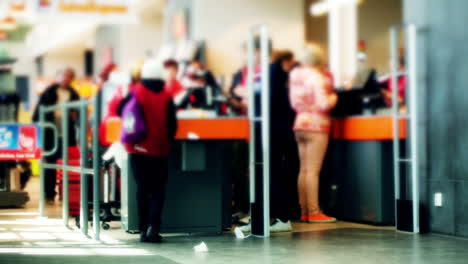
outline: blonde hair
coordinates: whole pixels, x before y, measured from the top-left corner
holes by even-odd
[[[325,54],[322,48],[319,46],[315,44],[307,44],[302,50],[299,55],[298,57],[301,64],[316,67],[325,65]]]

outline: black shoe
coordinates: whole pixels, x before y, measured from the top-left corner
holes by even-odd
[[[157,232],[156,231],[151,225],[146,232],[145,241],[143,242],[154,243],[161,243],[162,241],[162,236]]]
[[[162,243],[163,239],[161,235],[157,234],[153,235],[149,237],[146,237],[146,238],[145,242],[150,243]]]
[[[145,232],[140,232],[140,242],[145,243],[143,242],[147,242],[147,237]]]

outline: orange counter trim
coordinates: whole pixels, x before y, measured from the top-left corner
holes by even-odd
[[[364,141],[369,140],[393,140],[393,121],[392,117],[385,116],[387,117],[358,117],[334,120],[332,126],[332,139],[351,140],[360,140]],[[399,125],[399,134],[401,139],[405,139],[407,136],[407,130],[406,119],[401,119]]]
[[[249,121],[246,119],[197,119],[193,120],[178,120],[178,129],[176,139],[186,139],[190,138],[190,134],[195,135],[200,139],[210,139],[215,140],[228,139],[232,139],[249,140]]]
[[[181,140],[190,139],[213,140],[249,140],[249,120],[240,118],[238,119],[190,119],[178,121],[178,131],[175,139]],[[344,140],[364,141],[381,140],[393,140],[393,121],[392,117],[353,117],[333,121],[331,134],[333,139]],[[120,136],[120,120],[113,120],[112,122],[108,122],[107,127],[106,139],[110,142],[118,141]],[[407,131],[406,120],[402,119],[400,122],[400,138],[404,140],[407,136]]]
[[[246,119],[242,119],[197,119],[183,120],[185,119],[178,120],[178,128],[176,138],[180,140],[189,139],[214,140],[227,140],[231,139],[238,140],[249,140],[249,121]],[[111,119],[101,128],[105,130],[105,138],[106,142],[115,142],[120,140],[120,136],[121,124],[120,119]]]

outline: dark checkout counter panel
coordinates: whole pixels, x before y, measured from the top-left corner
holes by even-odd
[[[320,199],[322,208],[328,213],[342,220],[382,225],[394,225],[395,207],[394,197],[393,152],[393,116],[376,116],[357,116],[335,119],[332,126],[331,139],[321,174],[321,188]],[[407,133],[406,120],[401,119],[399,125],[399,133],[402,146]],[[400,173],[404,177],[405,173]]]
[[[241,118],[201,118],[197,119],[178,119],[178,130],[169,161],[169,177],[166,192],[166,201],[164,209],[162,228],[162,233],[220,233],[223,229],[231,227],[231,175],[234,170],[233,147],[237,142],[249,140],[249,120]],[[122,203],[122,223],[125,230],[130,232],[138,230],[138,217],[135,198],[131,193],[135,193],[136,187],[131,171],[127,169],[127,177],[123,177],[122,184],[124,192]]]
[[[167,202],[165,208],[162,231],[170,233],[179,232],[195,233],[202,232],[220,232],[225,228],[230,226],[231,190],[230,174],[233,166],[232,147],[236,142],[249,140],[249,122],[246,118],[180,119],[176,139],[170,159],[170,176],[167,189]],[[392,150],[393,128],[393,120],[391,116],[356,116],[337,119],[333,121],[329,150],[323,167],[321,181],[321,205],[327,213],[344,220],[385,225],[392,225],[394,220],[393,171],[393,154]],[[128,197],[129,201],[124,201],[123,220],[125,230],[137,230],[136,204]],[[406,121],[400,120],[400,136],[402,140],[406,137]],[[128,193],[132,193],[133,183],[127,180]]]

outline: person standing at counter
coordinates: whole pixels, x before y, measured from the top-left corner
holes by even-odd
[[[321,212],[319,204],[319,182],[320,172],[329,141],[329,136],[331,125],[330,110],[337,104],[337,95],[332,92],[332,83],[325,73],[324,60],[324,56],[323,52],[319,47],[312,45],[308,45],[303,51],[301,61],[302,65],[296,68],[291,72],[290,81],[290,100],[292,106],[297,113],[293,128],[295,132],[298,145],[300,160],[300,170],[298,184],[300,207],[301,205],[301,220],[308,222],[333,222],[337,219],[328,216]]]
[[[177,76],[179,69],[178,62],[174,60],[171,59],[164,62],[165,78],[165,89],[174,99],[176,98],[185,92],[185,89],[179,80],[177,80]]]
[[[295,64],[293,52],[287,51],[278,51],[273,62],[270,67],[270,102],[271,106],[270,117],[270,145],[271,149],[270,160],[271,158],[270,169],[271,174],[270,195],[271,199],[270,206],[270,216],[272,220],[271,232],[291,231],[292,228],[290,220],[294,219],[298,212],[297,184],[297,178],[299,163],[298,159],[297,146],[292,128],[294,123],[295,113],[290,104],[288,97],[289,74]]]
[[[231,85],[229,91],[229,102],[232,108],[236,114],[244,116],[247,115],[248,111],[247,107],[248,105],[248,100],[247,77],[248,73],[247,60],[247,46],[245,43],[242,48],[243,58],[243,66],[234,74]],[[260,65],[260,38],[256,37],[254,41],[254,75],[253,77],[255,86],[259,87],[260,83],[261,68]],[[272,48],[270,42],[270,49]]]
[[[162,65],[154,60],[150,60],[143,65],[141,73],[142,82],[133,87],[131,96],[135,97],[141,109],[146,127],[146,134],[145,139],[135,144],[125,144],[129,154],[130,168],[137,184],[137,200],[139,216],[140,242],[158,243],[162,241],[160,234],[161,218],[165,196],[165,188],[168,177],[168,159],[170,152],[170,146],[175,137],[177,126],[175,107],[170,94],[164,90],[165,83],[162,78]],[[121,115],[126,103],[131,99],[129,95],[122,103],[119,109]]]

